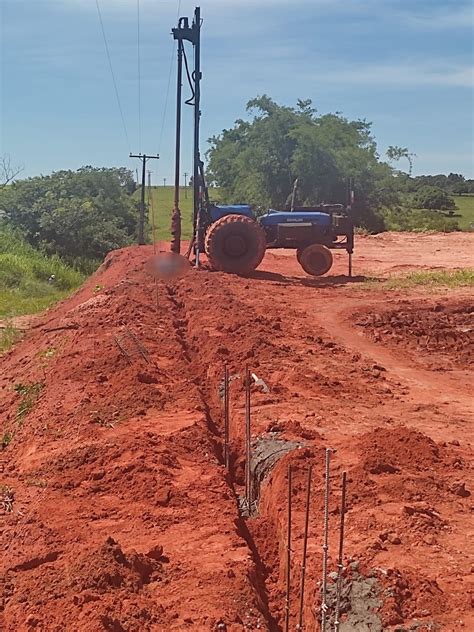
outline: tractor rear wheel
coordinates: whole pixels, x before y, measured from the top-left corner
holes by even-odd
[[[307,274],[314,276],[321,276],[327,273],[333,265],[333,256],[330,249],[321,244],[312,244],[302,249],[297,249],[297,259],[301,266]]]
[[[261,262],[265,254],[266,242],[264,231],[257,222],[246,216],[235,214],[230,214],[219,219],[210,226],[205,236],[205,249],[209,262],[214,269],[237,274],[246,274],[256,269]]]

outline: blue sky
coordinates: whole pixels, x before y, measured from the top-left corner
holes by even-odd
[[[205,150],[207,138],[244,116],[247,100],[265,92],[281,103],[294,104],[297,98],[311,98],[320,113],[338,111],[350,118],[364,118],[373,122],[373,131],[382,155],[390,144],[405,146],[415,153],[414,173],[460,172],[473,178],[473,24],[472,3],[459,0],[202,0],[203,42],[202,146]],[[0,117],[0,154],[9,153],[13,162],[24,164],[26,176],[89,164],[138,166],[128,158],[129,151],[161,154],[161,160],[151,166],[155,183],[171,182],[173,175],[175,54],[170,30],[178,15],[192,15],[195,2],[184,0],[140,0],[142,138],[139,142],[137,60],[137,0],[99,0],[129,138],[128,142],[122,125],[103,42],[95,0],[0,0],[1,68]],[[191,108],[185,108],[183,171],[190,171]]]

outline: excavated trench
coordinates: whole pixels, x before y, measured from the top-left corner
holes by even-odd
[[[172,286],[166,286],[167,296],[171,306],[176,337],[182,349],[190,379],[196,386],[201,399],[207,426],[214,449],[214,454],[220,464],[224,467],[222,388],[222,380],[218,372],[210,377],[203,364],[198,348],[189,343],[191,336],[184,297],[179,297]],[[267,579],[272,570],[266,557],[260,550],[249,524],[252,520],[242,511],[243,483],[242,453],[243,447],[240,436],[236,436],[230,447],[230,466],[226,479],[235,501],[236,514],[235,521],[237,532],[247,545],[253,561],[253,571],[249,576],[260,611],[269,630],[276,632],[283,629],[269,607],[269,589],[267,585]],[[279,438],[275,432],[268,436],[255,438],[252,442],[251,479],[252,496],[255,502],[253,515],[257,517],[262,485],[271,475],[273,468],[283,456],[300,447],[300,443]]]
[[[252,431],[251,490],[255,502],[250,517],[243,502],[245,494],[245,478],[244,367],[241,359],[228,354],[220,336],[220,326],[213,323],[202,326],[202,314],[198,313],[194,319],[189,318],[196,306],[184,287],[168,288],[168,297],[172,305],[179,340],[188,364],[189,377],[196,385],[200,394],[209,432],[212,437],[215,455],[220,464],[224,465],[223,377],[225,364],[229,367],[232,390],[231,416],[230,465],[226,479],[235,501],[235,522],[238,532],[252,554],[253,570],[249,576],[258,604],[268,630],[278,632],[284,629],[286,588],[288,465],[292,465],[294,479],[292,496],[294,529],[290,570],[291,581],[290,620],[294,625],[299,621],[305,489],[308,466],[313,465],[313,496],[311,510],[313,514],[308,542],[306,582],[302,605],[303,621],[308,625],[318,626],[321,602],[319,581],[322,574],[322,527],[324,478],[321,466],[324,460],[325,443],[317,433],[298,439],[286,436],[284,431],[268,429],[264,432]],[[379,588],[376,580],[359,573],[356,566],[348,570],[343,580],[341,607],[346,619],[340,625],[341,632],[348,632],[358,626],[370,632],[380,631],[380,618],[373,613]],[[328,604],[331,612],[329,622],[333,624],[336,560],[332,558],[329,564]],[[339,497],[337,491],[331,508],[330,527],[335,551],[339,509]],[[262,322],[258,314],[245,315],[244,306],[232,305],[232,309],[251,322]],[[216,316],[225,320],[225,309]],[[252,393],[259,389],[255,384]]]
[[[244,465],[244,423],[233,425],[230,446],[230,463],[226,478],[235,502],[235,524],[239,535],[245,542],[253,560],[253,570],[249,576],[259,608],[268,629],[273,632],[279,632],[284,628],[285,612],[285,589],[287,521],[287,468],[291,461],[296,477],[294,511],[302,515],[303,509],[300,498],[307,466],[318,458],[321,463],[325,448],[321,445],[310,445],[311,441],[286,439],[279,431],[272,431],[256,436],[252,434],[251,491],[254,502],[250,517],[243,501],[245,496]],[[195,385],[200,395],[209,433],[213,444],[215,457],[224,467],[223,428],[223,382],[224,362],[219,366],[214,349],[209,348],[209,338],[194,327],[190,327],[186,292],[167,286],[167,296],[171,306],[176,335],[186,360],[189,378]],[[320,571],[319,552],[313,561],[313,572],[308,575],[303,609],[305,621],[317,623],[314,595],[319,590],[314,580],[314,570]],[[234,394],[230,415],[232,420],[242,415],[244,386],[241,373],[236,370],[230,376]],[[300,558],[298,553],[291,566],[292,583],[294,582],[291,615],[296,621],[298,614]],[[297,538],[300,545],[302,535],[298,530]],[[317,484],[322,493],[322,479]]]

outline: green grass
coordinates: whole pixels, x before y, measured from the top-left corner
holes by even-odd
[[[168,240],[171,238],[170,227],[174,196],[174,188],[170,186],[151,187],[152,199],[150,202],[149,225],[150,223],[150,236],[152,231],[153,219],[152,214],[154,215],[156,240]],[[180,187],[180,206],[182,217],[182,239],[189,239],[192,234],[192,202],[193,192],[191,187]],[[211,201],[219,201],[219,189],[210,189],[209,194]]]
[[[83,282],[84,276],[73,268],[67,265],[58,256],[48,257],[23,241],[19,235],[4,225],[0,225],[0,318],[7,318],[41,311],[66,296]],[[53,282],[49,284],[48,280],[53,274],[55,278]]]
[[[461,215],[455,218],[459,225],[462,230],[469,230],[470,224],[474,224],[474,195],[464,195],[462,196],[454,196],[455,203],[459,210],[455,211],[456,215]]]
[[[21,337],[21,333],[19,330],[9,323],[5,327],[0,330],[0,355],[11,348]]]
[[[448,288],[469,287],[474,286],[474,269],[464,268],[465,269],[436,271],[416,271],[401,275],[393,276],[385,280],[370,279],[358,286],[359,288],[382,289],[407,289],[421,286],[430,289],[444,287]]]

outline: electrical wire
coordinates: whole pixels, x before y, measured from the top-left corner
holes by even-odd
[[[104,24],[100,7],[99,0],[96,0],[96,5],[101,29],[105,48],[114,88],[118,107],[119,109],[121,120],[126,141],[130,153],[130,147],[131,147],[127,128],[124,116],[119,93],[116,80],[107,39],[105,31]]]
[[[139,149],[139,153],[141,153],[142,135],[142,122],[141,117],[142,113],[141,98],[141,55],[140,50],[141,46],[140,21],[140,0],[137,0],[137,53],[138,87],[138,134],[139,138],[138,143]]]

